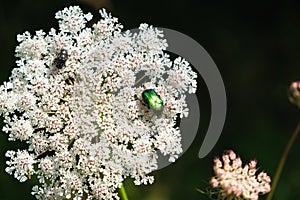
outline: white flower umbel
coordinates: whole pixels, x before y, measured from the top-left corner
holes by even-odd
[[[11,78],[0,87],[0,111],[4,118],[3,132],[8,133],[9,140],[25,141],[29,145],[28,150],[8,151],[6,155],[9,159],[6,171],[22,182],[34,175],[38,178],[40,184],[33,187],[33,194],[38,199],[119,199],[116,192],[126,177],[132,177],[136,185],[152,183],[155,179],[148,174],[157,169],[157,151],[168,157],[172,163],[182,151],[180,129],[175,126],[177,116],[186,117],[188,112],[184,93],[194,93],[196,89],[196,74],[184,59],[178,57],[173,63],[165,52],[167,45],[162,32],[151,26],[142,23],[139,33],[122,32],[122,25],[113,17],[104,10],[100,11],[102,19],[91,27],[86,27],[86,23],[92,18],[91,14],[84,14],[78,6],[63,9],[56,14],[59,24],[59,30],[51,29],[48,34],[38,30],[33,37],[28,31],[17,37],[19,44],[16,49],[17,67],[12,72]],[[141,96],[146,89],[153,89],[157,94],[156,99],[161,99],[163,103],[160,112],[152,109]]]

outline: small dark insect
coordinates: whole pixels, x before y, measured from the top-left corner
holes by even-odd
[[[159,112],[163,110],[163,102],[160,96],[156,93],[154,89],[147,89],[143,91],[142,96],[144,102],[150,110],[151,109],[152,109]]]
[[[67,50],[63,49],[61,49],[61,50],[57,55],[57,56],[54,60],[54,64],[56,68],[61,69],[63,67],[64,67],[65,64],[68,58],[68,54]]]

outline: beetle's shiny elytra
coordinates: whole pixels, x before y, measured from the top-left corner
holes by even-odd
[[[163,109],[163,102],[160,96],[156,93],[154,89],[147,89],[143,91],[142,96],[144,102],[150,110],[151,109],[152,109],[156,111],[162,111]]]
[[[67,50],[63,49],[58,53],[58,54],[56,58],[54,59],[54,63],[55,67],[58,67],[56,68],[61,69],[65,64],[68,58],[68,54]]]

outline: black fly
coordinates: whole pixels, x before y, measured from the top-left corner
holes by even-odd
[[[57,55],[57,56],[54,60],[54,64],[56,68],[60,69],[65,66],[65,64],[68,58],[68,54],[67,50],[63,49],[61,49],[61,50]]]

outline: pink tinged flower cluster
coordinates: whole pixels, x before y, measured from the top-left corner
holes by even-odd
[[[294,104],[300,108],[300,81],[294,81],[296,82],[292,82],[289,88],[289,98],[290,102]]]
[[[183,58],[177,58],[172,62],[166,52],[167,42],[161,31],[147,24],[141,24],[139,28],[140,32],[134,34],[129,31],[122,31],[123,26],[105,10],[100,11],[102,19],[90,27],[85,26],[92,18],[92,14],[84,14],[79,7],[75,6],[60,10],[55,16],[59,24],[59,30],[51,29],[48,34],[41,30],[32,35],[28,31],[17,36],[19,44],[16,48],[17,66],[13,71],[9,80],[0,86],[0,112],[4,118],[3,131],[7,133],[10,141],[25,141],[30,146],[25,150],[9,151],[5,154],[8,159],[6,171],[22,182],[33,176],[37,177],[39,184],[33,187],[32,194],[38,199],[119,199],[116,191],[127,177],[133,178],[135,184],[152,184],[155,178],[149,174],[158,168],[158,152],[169,157],[169,162],[174,162],[182,151],[180,130],[176,125],[176,116],[187,117],[188,109],[185,99],[187,93],[194,93],[197,87],[196,74]],[[146,88],[156,90],[164,103],[163,110],[159,115],[148,108],[141,95]],[[57,58],[63,50],[68,53],[64,62],[57,68]]]
[[[215,158],[214,163],[214,167],[215,177],[212,178],[210,182],[213,187],[220,189],[221,196],[226,197],[233,196],[238,199],[240,198],[248,200],[255,200],[259,199],[259,195],[265,194],[270,192],[271,188],[270,184],[271,180],[269,176],[264,172],[258,173],[256,168],[257,162],[256,160],[252,160],[247,164],[243,168],[241,158],[236,156],[236,155],[232,150],[228,150],[227,152],[223,154],[222,159],[218,158]]]

